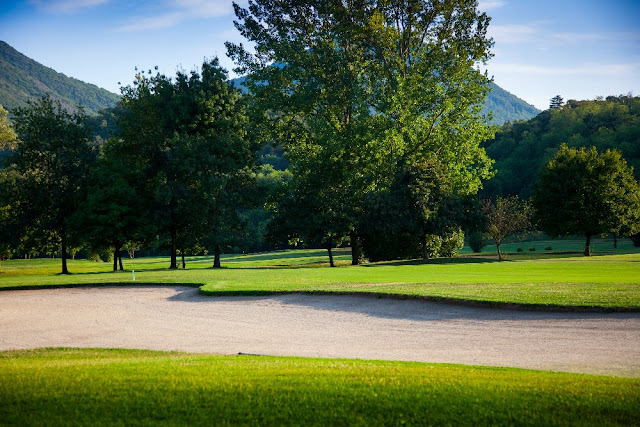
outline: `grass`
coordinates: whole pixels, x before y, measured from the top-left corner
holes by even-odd
[[[201,293],[213,295],[256,295],[286,292],[314,292],[359,293],[415,297],[431,299],[447,299],[482,304],[515,304],[537,308],[595,308],[607,310],[640,310],[640,252],[597,256],[589,258],[566,255],[527,252],[527,257],[498,262],[495,258],[467,257],[434,260],[427,262],[415,261],[368,264],[356,267],[348,266],[349,251],[337,250],[336,258],[343,268],[312,268],[326,266],[326,252],[318,250],[298,250],[262,254],[228,255],[223,258],[224,269],[210,269],[211,257],[188,257],[186,270],[166,270],[167,258],[144,258],[125,261],[125,267],[135,270],[136,282],[132,281],[132,271],[110,272],[110,263],[97,263],[85,260],[69,261],[70,270],[76,274],[65,276],[56,274],[59,270],[59,259],[10,260],[3,262],[0,274],[0,288],[111,284],[188,284],[201,287]]]
[[[0,352],[0,423],[23,425],[177,424],[342,425],[389,425],[412,424],[481,425],[631,425],[637,423],[640,404],[640,380],[515,369],[418,363],[244,356],[217,356],[130,350],[65,349]]]

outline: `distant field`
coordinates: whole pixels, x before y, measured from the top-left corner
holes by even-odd
[[[239,356],[215,356],[130,350],[72,349],[42,349],[0,353],[0,423],[22,425],[173,424],[346,425],[389,425],[412,424],[482,425],[636,425],[640,401],[640,380],[632,379],[501,368],[398,362]]]
[[[325,250],[296,250],[244,255],[227,255],[222,258],[224,269],[211,269],[212,257],[187,257],[187,270],[167,270],[168,259],[163,257],[123,260],[127,271],[111,272],[111,264],[79,260],[69,261],[69,269],[76,274],[66,276],[58,275],[59,259],[10,260],[3,262],[0,274],[0,288],[94,284],[132,284],[134,269],[136,283],[173,284],[189,284],[201,287],[201,292],[207,294],[263,294],[279,292],[359,292],[439,299],[443,298],[480,303],[513,304],[558,307],[599,307],[605,309],[625,309],[640,310],[640,251],[621,241],[616,254],[585,257],[560,252],[529,251],[521,255],[510,255],[509,261],[500,261],[488,255],[421,261],[405,261],[349,266],[350,252],[344,249],[336,249],[336,259],[341,268],[327,268]],[[570,241],[563,241],[554,245],[563,248],[578,244]],[[519,246],[545,245],[550,246],[548,242],[523,243]],[[611,242],[599,242],[603,247]]]

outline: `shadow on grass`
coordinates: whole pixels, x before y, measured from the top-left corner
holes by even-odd
[[[395,266],[408,266],[429,265],[452,264],[474,264],[502,262],[506,260],[500,260],[495,257],[494,258],[488,257],[458,257],[454,258],[439,258],[426,260],[403,260],[387,261],[368,264],[363,264],[362,267],[372,267]]]

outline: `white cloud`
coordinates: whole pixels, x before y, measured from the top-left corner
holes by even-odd
[[[640,71],[640,63],[616,64],[584,63],[578,66],[572,67],[561,66],[557,67],[551,66],[541,66],[525,64],[503,63],[494,63],[489,68],[489,72],[498,72],[532,76],[546,76],[575,75],[611,76],[630,75]]]
[[[72,13],[78,10],[94,7],[107,3],[110,0],[55,0],[51,1],[43,0],[29,0],[29,3],[49,13]]]
[[[489,25],[489,35],[498,43],[520,43],[534,41],[538,40],[541,32],[536,24],[529,24],[525,25],[517,24],[511,25]]]
[[[159,15],[144,17],[133,18],[130,23],[116,28],[117,32],[128,32],[167,28],[177,25],[190,20],[212,18],[230,15],[233,11],[232,0],[171,0],[167,5],[168,12]]]
[[[498,0],[481,0],[478,5],[478,9],[481,11],[485,11],[502,7],[506,4],[504,1]]]

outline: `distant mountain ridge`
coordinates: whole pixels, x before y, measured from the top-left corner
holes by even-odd
[[[485,105],[481,113],[485,114],[492,113],[493,117],[489,123],[500,126],[506,123],[524,120],[528,120],[538,115],[541,111],[532,105],[503,89],[494,83],[491,83],[491,90],[485,100]],[[231,80],[236,87],[243,91],[247,91],[243,84],[247,76],[243,76]]]
[[[24,55],[3,41],[0,41],[0,105],[9,110],[18,107],[25,107],[28,101],[41,97],[48,93],[55,99],[60,101],[64,107],[70,110],[76,110],[81,104],[88,115],[95,115],[102,109],[114,107],[119,100],[119,96],[97,86],[67,76],[43,65]]]
[[[18,107],[23,107],[27,105],[27,101],[38,98],[48,93],[55,99],[59,100],[68,110],[76,110],[80,104],[84,107],[88,115],[96,115],[101,110],[115,107],[120,98],[120,96],[94,85],[67,76],[41,64],[19,52],[5,42],[0,41],[0,105],[9,110]],[[492,124],[501,125],[505,123],[531,119],[540,113],[538,109],[493,83],[486,99],[483,113],[493,112]],[[231,80],[235,85],[243,90],[245,77],[241,77]]]

